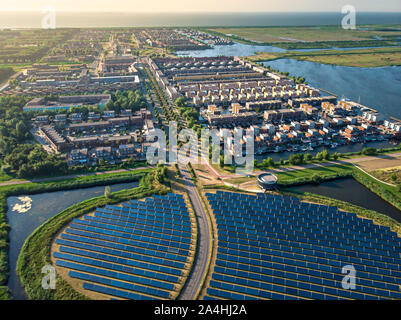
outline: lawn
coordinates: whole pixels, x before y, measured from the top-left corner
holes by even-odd
[[[293,181],[302,180],[309,180],[312,176],[317,175],[323,178],[327,178],[351,174],[353,166],[345,164],[343,165],[338,165],[325,167],[309,168],[311,169],[294,170],[285,172],[281,172],[275,173],[278,179],[278,184],[286,184]]]

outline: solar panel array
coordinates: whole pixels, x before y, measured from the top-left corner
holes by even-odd
[[[67,268],[71,271],[67,274],[72,278],[83,280],[83,289],[119,298],[142,300],[163,299],[169,299],[173,297],[172,292],[183,285],[184,270],[192,255],[192,232],[190,216],[183,195],[170,194],[163,196],[154,196],[143,201],[132,200],[119,206],[107,205],[103,208],[97,208],[93,215],[89,214],[82,217],[74,219],[55,241],[59,246],[53,255],[56,260],[56,266]]]
[[[400,299],[401,269],[401,239],[387,227],[374,224],[372,220],[359,218],[354,213],[344,212],[335,207],[302,202],[298,198],[267,194],[249,195],[218,191],[206,195],[215,216],[218,232],[218,251],[212,276],[204,299],[322,299]],[[342,282],[352,284],[343,272],[343,267],[350,265],[355,269],[355,288],[348,289]]]

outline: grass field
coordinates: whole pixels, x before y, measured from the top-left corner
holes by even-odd
[[[370,173],[370,174],[379,179],[385,182],[393,184],[401,184],[401,165],[397,167],[389,168],[385,169],[375,170],[371,172]]]
[[[258,42],[304,42],[327,41],[352,41],[371,40],[376,36],[382,37],[385,36],[401,36],[401,31],[394,31],[381,27],[380,29],[360,30],[345,30],[340,27],[334,26],[322,26],[320,27],[257,27],[219,28],[209,29],[210,31],[228,35],[234,35],[243,39]]]
[[[298,180],[309,179],[313,176],[317,175],[323,178],[330,177],[334,177],[340,175],[351,174],[353,166],[351,165],[337,165],[333,166],[313,168],[309,169],[295,170],[284,172],[275,173],[278,179],[278,184],[286,184],[286,183]]]
[[[282,53],[273,53],[269,52],[267,53],[259,52],[255,55],[247,57],[249,60],[254,62],[274,60],[284,58],[301,60],[325,64],[348,66],[355,67],[376,67],[401,65],[401,47],[394,47],[392,48],[380,48],[364,49],[344,51],[338,50],[329,50],[319,51],[301,52],[297,51]]]

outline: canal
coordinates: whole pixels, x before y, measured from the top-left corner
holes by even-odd
[[[290,190],[313,193],[343,201],[366,208],[367,209],[374,210],[390,217],[399,222],[401,222],[401,211],[391,205],[352,178],[348,178],[344,179],[339,179],[322,183],[318,185],[311,185],[311,184],[296,186],[289,188]]]
[[[290,59],[280,59],[278,60],[265,62],[264,64],[282,72],[289,72],[289,75],[305,77],[308,84],[313,87],[326,90],[335,94],[340,98],[347,98],[372,108],[380,112],[387,118],[393,117],[401,119],[401,101],[400,97],[401,79],[401,66],[366,68],[349,67],[329,65],[305,61],[301,61]]]
[[[88,199],[100,196],[104,194],[105,186],[94,187],[64,191],[42,193],[33,195],[24,195],[16,197],[9,197],[7,200],[8,210],[7,215],[9,224],[11,228],[9,234],[10,240],[9,252],[10,272],[8,286],[14,299],[27,299],[24,289],[16,272],[16,265],[20,251],[25,241],[34,230],[46,221],[70,206]],[[110,186],[112,192],[121,190],[134,188],[138,186],[139,182],[117,184]]]

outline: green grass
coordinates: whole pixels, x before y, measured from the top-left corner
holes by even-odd
[[[312,168],[309,169],[293,170],[285,172],[279,172],[275,173],[278,179],[278,184],[281,186],[286,186],[290,185],[303,184],[312,182],[312,178],[316,175],[320,177],[321,181],[335,179],[337,178],[351,176],[352,174],[353,166],[349,164],[338,165]]]
[[[246,57],[251,61],[256,62],[264,61],[268,61],[280,59],[293,59],[313,62],[325,64],[349,66],[354,67],[377,67],[386,66],[401,65],[401,47],[392,47],[390,48],[383,48],[361,49],[345,51],[339,50],[328,50],[304,52],[295,51],[282,53],[264,52],[256,52],[255,55]]]
[[[357,168],[354,167],[353,176],[358,182],[362,184],[371,191],[376,194],[384,200],[388,202],[401,211],[401,190],[398,189],[398,187],[395,187],[384,184],[374,179]]]
[[[401,36],[401,31],[393,31],[381,29],[382,30],[345,30],[337,26],[320,26],[318,27],[232,27],[212,28],[202,29],[204,31],[247,44],[260,45],[272,45],[287,49],[325,48],[334,47],[365,47],[394,45],[393,37]],[[386,40],[376,40],[377,36],[381,37],[386,36]]]

